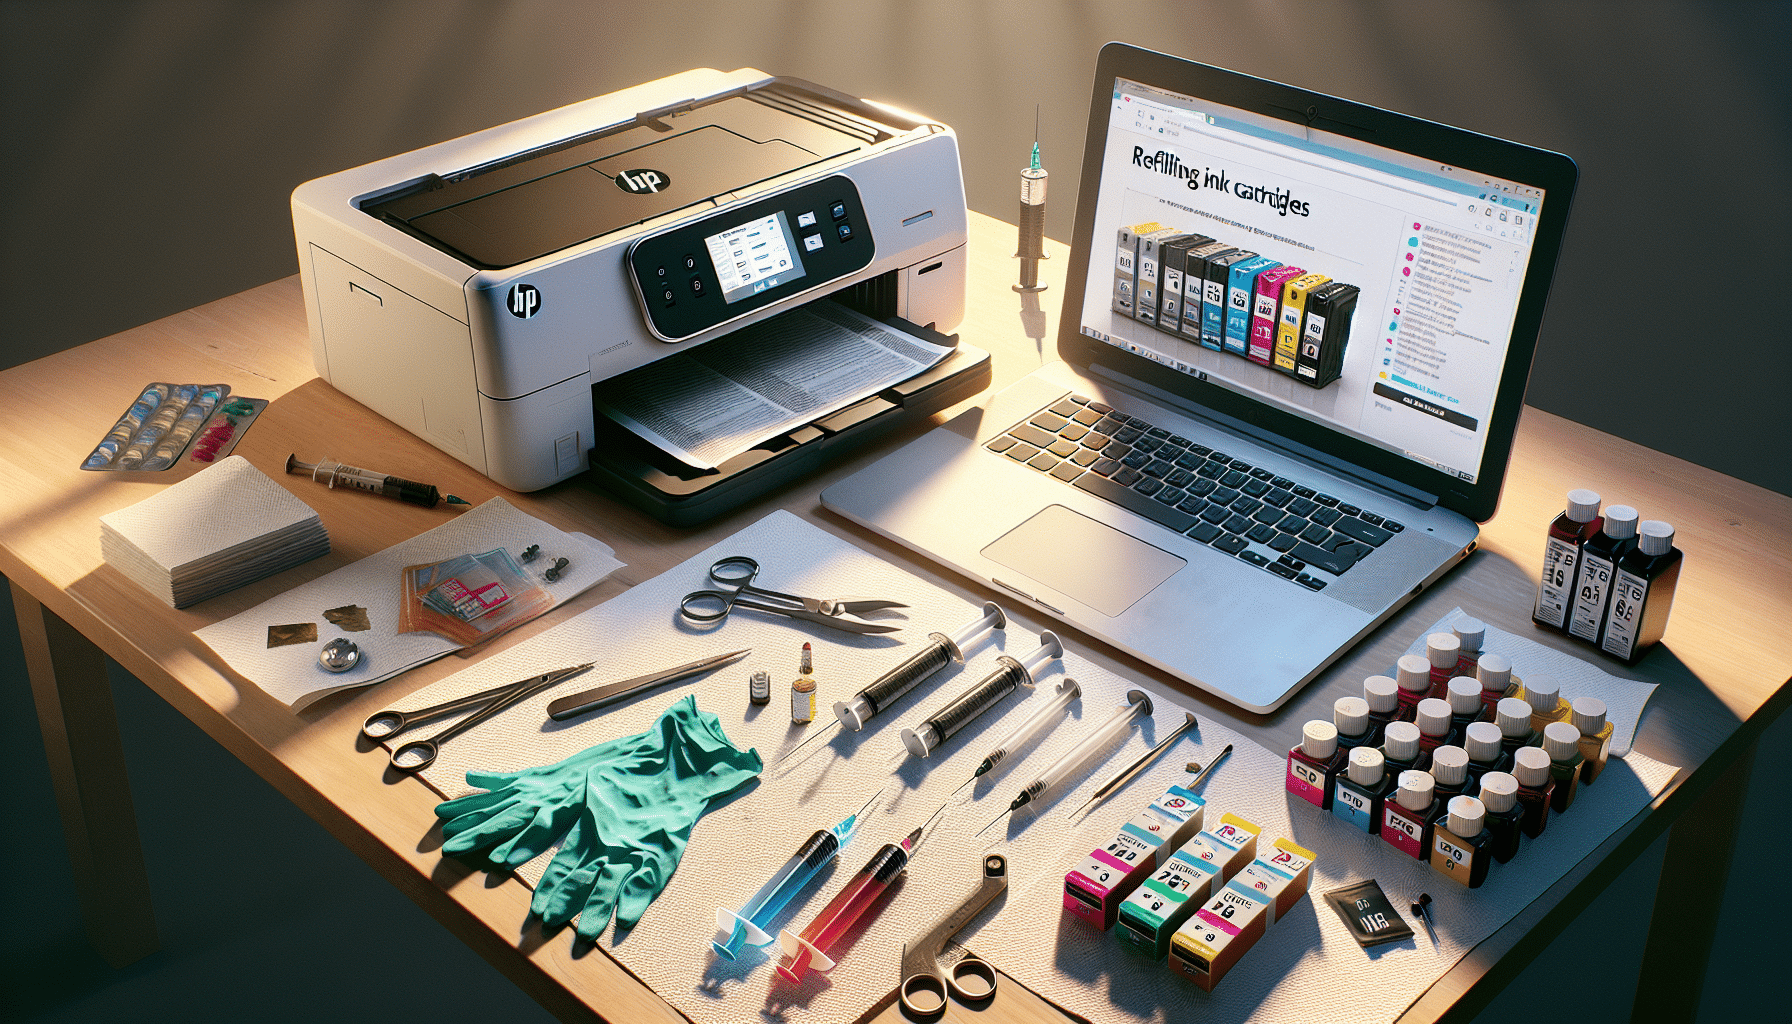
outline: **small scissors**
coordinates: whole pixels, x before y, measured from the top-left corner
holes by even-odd
[[[718,560],[709,568],[709,578],[730,590],[704,589],[687,594],[680,603],[681,615],[695,623],[713,623],[723,621],[737,606],[779,614],[854,633],[869,634],[898,631],[900,626],[872,623],[856,618],[857,612],[908,607],[896,601],[861,598],[815,599],[759,588],[752,585],[760,570],[758,561],[745,556],[730,556]]]
[[[980,883],[961,904],[922,935],[905,943],[901,958],[901,981],[898,991],[900,1003],[911,1018],[924,1021],[936,1019],[945,1011],[948,992],[966,1004],[979,1005],[993,996],[997,986],[997,972],[987,961],[968,953],[946,970],[940,969],[939,956],[946,942],[1007,887],[1006,860],[1001,854],[987,854],[983,858]]]
[[[539,691],[580,675],[592,668],[594,663],[559,669],[414,711],[383,710],[369,717],[363,725],[362,734],[372,740],[381,741],[405,731],[420,723],[471,707],[480,707],[476,711],[430,738],[408,742],[393,748],[390,763],[395,770],[413,772],[425,768],[435,760],[441,744]]]

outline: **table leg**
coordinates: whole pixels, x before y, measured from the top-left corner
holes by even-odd
[[[104,655],[88,639],[14,583],[12,597],[53,783],[60,810],[82,916],[91,944],[115,969],[133,963],[159,948],[147,873],[143,859]]]

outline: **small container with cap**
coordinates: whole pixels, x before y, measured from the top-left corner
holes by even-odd
[[[1338,731],[1332,723],[1319,720],[1309,720],[1303,727],[1302,742],[1290,749],[1287,760],[1286,790],[1321,809],[1329,809],[1335,779],[1346,763],[1347,753],[1338,747]]]
[[[1333,709],[1333,724],[1337,730],[1339,747],[1347,752],[1359,746],[1375,747],[1377,742],[1370,718],[1370,710],[1367,701],[1361,697],[1347,696],[1336,699]]]
[[[1349,752],[1347,769],[1336,778],[1332,808],[1333,815],[1370,835],[1378,833],[1384,799],[1395,789],[1396,781],[1386,776],[1384,758],[1379,749],[1360,745]]]
[[[1396,679],[1398,688],[1398,699],[1402,709],[1401,719],[1411,721],[1415,719],[1417,704],[1430,695],[1430,661],[1422,655],[1407,654],[1400,657],[1396,664]]]
[[[1534,674],[1518,696],[1532,707],[1532,728],[1541,733],[1549,723],[1566,721],[1571,713],[1571,705],[1560,696],[1559,685],[1552,677]]]
[[[1541,835],[1548,823],[1555,785],[1550,771],[1551,762],[1547,753],[1539,746],[1526,746],[1514,752],[1512,773],[1519,785],[1517,800],[1523,812],[1521,828],[1525,835],[1535,838]]]
[[[1505,697],[1496,704],[1494,722],[1501,732],[1501,748],[1509,754],[1522,747],[1539,745],[1542,736],[1532,727],[1532,707],[1525,701],[1515,697]]]
[[[1481,699],[1482,689],[1478,680],[1467,676],[1461,676],[1450,680],[1445,698],[1451,707],[1452,725],[1460,733],[1471,723],[1487,719],[1486,708]]]
[[[1603,770],[1609,757],[1610,742],[1614,727],[1607,719],[1607,708],[1603,701],[1590,697],[1580,697],[1572,702],[1571,722],[1580,733],[1579,747],[1584,760],[1580,775],[1582,783],[1592,784]]]
[[[791,683],[791,704],[793,724],[806,724],[814,719],[816,704],[816,695],[817,683],[813,676],[812,644],[806,641],[802,646],[799,667],[799,676]]]
[[[1476,722],[1470,724],[1465,731],[1463,746],[1469,757],[1468,767],[1470,783],[1464,790],[1472,793],[1478,790],[1481,780],[1487,773],[1509,771],[1511,764],[1510,756],[1501,746],[1502,733],[1495,724],[1488,722]]]
[[[1520,681],[1512,675],[1510,659],[1493,651],[1482,656],[1477,667],[1476,677],[1482,688],[1482,701],[1491,710],[1501,699],[1515,695]]]
[[[1435,825],[1430,859],[1433,869],[1468,888],[1477,888],[1485,882],[1492,859],[1489,849],[1493,837],[1485,826],[1487,811],[1480,799],[1470,796],[1456,796],[1449,800],[1447,814]]]
[[[1426,698],[1419,702],[1415,722],[1421,733],[1421,747],[1428,751],[1433,751],[1441,745],[1457,743],[1460,738],[1452,720],[1450,705],[1444,700],[1436,698]]]
[[[1486,811],[1485,825],[1491,838],[1488,849],[1495,861],[1502,863],[1509,862],[1518,852],[1522,830],[1523,808],[1516,802],[1519,785],[1515,777],[1505,771],[1494,771],[1482,776],[1479,788],[1479,797]]]
[[[1429,668],[1429,697],[1447,698],[1448,682],[1457,675],[1456,669],[1460,654],[1460,642],[1454,633],[1433,633],[1426,636],[1426,656]]]
[[[1410,770],[1427,770],[1430,762],[1430,753],[1424,749],[1421,743],[1421,734],[1417,726],[1410,722],[1395,722],[1389,724],[1385,731],[1381,748],[1388,772],[1397,778],[1399,772]]]
[[[1397,787],[1391,798],[1384,801],[1380,836],[1389,845],[1415,860],[1425,860],[1428,856],[1435,822],[1445,811],[1445,802],[1435,795],[1434,780],[1428,772],[1408,769],[1397,774]]]
[[[1596,491],[1577,489],[1568,492],[1566,509],[1548,527],[1542,572],[1532,620],[1539,625],[1558,630],[1566,629],[1582,546],[1599,532],[1603,524],[1599,512],[1602,499]]]
[[[1440,797],[1447,798],[1466,792],[1471,792],[1468,769],[1469,758],[1465,748],[1452,744],[1438,747],[1432,754],[1432,762],[1429,770],[1435,781],[1436,794]]]
[[[1682,551],[1673,545],[1674,528],[1666,522],[1651,520],[1638,524],[1637,546],[1620,559],[1616,573],[1611,604],[1601,649],[1629,663],[1634,663],[1664,635],[1682,562]]]
[[[1400,719],[1399,686],[1392,676],[1376,675],[1365,678],[1363,688],[1363,698],[1369,707],[1370,725],[1376,744],[1381,743],[1387,724]]]
[[[1486,624],[1480,620],[1464,616],[1451,629],[1458,640],[1459,650],[1457,665],[1453,675],[1475,677],[1486,633]]]
[[[1565,812],[1574,801],[1578,787],[1579,775],[1584,759],[1579,750],[1580,732],[1567,722],[1551,722],[1544,728],[1542,748],[1551,760],[1550,775],[1556,787],[1551,802],[1551,809],[1559,814]]]
[[[1607,619],[1616,568],[1622,557],[1635,547],[1639,515],[1636,509],[1625,505],[1611,505],[1605,511],[1601,530],[1583,545],[1572,598],[1567,628],[1569,634],[1597,645],[1602,638]]]

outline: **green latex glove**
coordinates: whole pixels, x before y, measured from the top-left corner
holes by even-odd
[[[700,712],[689,695],[663,713],[649,732],[656,740],[589,764],[584,782],[585,803],[536,890],[531,910],[548,926],[560,925],[578,916],[577,934],[594,941],[614,914],[619,928],[634,928],[648,906],[672,879],[694,824],[711,799],[732,792],[756,777],[763,767],[756,750],[741,751],[728,740],[715,715]]]

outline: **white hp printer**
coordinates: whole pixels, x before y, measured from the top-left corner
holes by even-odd
[[[981,391],[989,381],[988,355],[941,335],[956,329],[964,314],[966,209],[955,134],[943,125],[809,83],[744,69],[726,73],[705,69],[680,74],[304,183],[292,195],[294,226],[316,372],[333,386],[507,487],[534,491],[590,469],[619,496],[671,523],[699,522],[807,471],[826,456]],[[919,375],[713,468],[685,467],[593,409],[593,386],[809,301],[841,301],[868,315],[957,350]],[[793,249],[803,237],[801,271],[726,289],[705,241],[756,221],[777,225]]]

